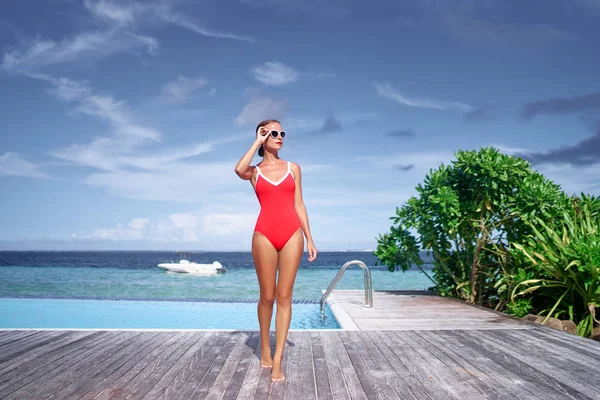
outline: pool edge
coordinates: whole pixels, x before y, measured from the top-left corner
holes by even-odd
[[[341,328],[340,330],[352,331],[356,331],[360,330],[356,324],[347,312],[339,302],[333,293],[331,292],[326,301],[330,308],[333,314]],[[325,290],[322,290],[322,293],[325,293]]]

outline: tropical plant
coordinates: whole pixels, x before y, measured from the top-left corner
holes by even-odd
[[[525,258],[510,254],[510,243],[532,232],[525,221],[529,218],[554,212],[566,204],[564,195],[559,187],[530,168],[528,162],[520,158],[502,154],[494,148],[484,148],[477,151],[459,151],[455,153],[456,160],[449,166],[442,165],[426,176],[423,185],[419,184],[416,189],[418,196],[411,197],[406,204],[396,210],[396,216],[389,218],[394,222],[389,232],[379,236],[376,252],[377,263],[386,265],[391,272],[397,269],[407,270],[413,263],[422,268],[418,250],[431,250],[434,258],[433,271],[427,275],[434,284],[434,288],[439,294],[455,296],[469,301],[502,309],[509,300],[511,289],[521,281],[513,279],[518,269],[524,266]]]
[[[541,292],[537,302],[540,309],[539,314],[546,314],[543,324],[552,316],[565,316],[576,323],[578,334],[582,336],[591,337],[594,325],[600,318],[596,319],[596,309],[600,304],[600,199],[583,195],[581,198],[572,198],[573,206],[571,210],[563,212],[560,220],[547,220],[537,217],[528,222],[533,233],[522,244],[514,242],[511,245],[531,262],[535,277],[521,281],[513,289],[511,295],[512,304],[516,306],[519,297]]]

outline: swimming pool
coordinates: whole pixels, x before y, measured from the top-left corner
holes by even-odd
[[[55,299],[23,298],[0,298],[0,328],[109,329],[220,329],[259,330],[256,312],[257,302],[177,301],[125,300]],[[325,307],[325,317],[321,320],[319,304],[296,303],[292,305],[293,313],[290,329],[341,329],[328,306]],[[275,330],[275,305],[271,329]]]

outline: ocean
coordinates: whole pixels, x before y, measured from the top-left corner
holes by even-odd
[[[178,261],[180,255],[171,251],[0,251],[0,297],[115,299],[227,299],[253,300],[258,298],[259,288],[250,252],[200,252],[190,253],[189,260],[201,263],[211,263],[218,260],[228,271],[224,274],[206,276],[170,273],[156,267],[161,262]],[[432,283],[418,270],[389,272],[384,266],[375,266],[376,258],[371,252],[321,252],[313,263],[308,263],[306,252],[303,256],[295,283],[293,297],[295,301],[318,301],[342,265],[349,260],[361,260],[371,268],[373,290],[416,290],[427,289]],[[362,270],[356,266],[350,266],[335,289],[360,289],[364,287]]]

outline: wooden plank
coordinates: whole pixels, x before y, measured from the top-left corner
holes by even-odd
[[[403,375],[413,377],[409,381],[411,391],[419,398],[446,399],[450,398],[447,392],[433,380],[431,367],[424,361],[422,356],[416,352],[413,348],[391,331],[385,332],[375,331],[367,333],[395,367],[401,370]],[[419,394],[426,394],[420,398]]]
[[[231,351],[242,336],[237,332],[227,332],[226,336],[228,336],[223,346],[215,351],[203,361],[208,361],[202,368],[198,368],[196,372],[177,394],[177,397],[186,398],[204,398],[207,394],[218,373]]]
[[[406,371],[398,372],[399,365],[392,365],[381,349],[368,332],[360,332],[360,339],[362,344],[369,353],[375,364],[370,368],[371,370],[378,369],[383,375],[383,377],[389,386],[391,386],[397,397],[402,399],[411,400],[431,399],[431,396],[417,383],[417,396],[410,389],[415,386],[414,382],[410,377],[406,377],[410,374]],[[387,349],[386,353],[391,353]],[[394,363],[398,363],[397,358]]]
[[[579,365],[588,372],[595,374],[600,376],[600,355],[596,355],[592,353],[586,348],[579,347],[568,342],[564,342],[559,339],[548,338],[540,335],[538,332],[534,332],[530,331],[514,331],[506,332],[506,336],[513,338],[521,344],[525,346],[532,346],[539,350],[550,351],[556,357],[560,359],[567,359]]]
[[[347,351],[342,342],[338,332],[333,331],[321,334],[323,341],[324,348],[331,349],[331,356],[338,360],[348,394],[351,399],[367,399],[366,393],[364,391],[356,371],[348,354]],[[330,382],[333,380],[330,376]]]
[[[142,351],[148,347],[158,336],[158,332],[140,332],[139,335],[135,335],[132,340],[124,342],[111,352],[109,348],[103,350],[108,353],[104,360],[98,360],[89,368],[81,367],[85,372],[75,380],[58,391],[54,394],[54,398],[64,399],[68,398],[74,394],[76,398],[81,398],[81,395],[88,392],[97,382],[101,380],[107,375],[115,371],[133,355]]]
[[[452,375],[457,377],[454,384],[471,394],[467,396],[472,398],[493,399],[504,399],[513,397],[505,397],[503,391],[497,390],[493,382],[483,373],[476,368],[471,366],[465,367],[463,359],[452,354],[447,353],[445,346],[439,346],[435,343],[426,341],[421,335],[429,332],[406,332],[405,335],[415,347],[425,349],[435,357],[435,359],[445,366],[441,368],[442,371],[447,370],[452,371]]]
[[[115,362],[95,375],[92,379],[87,380],[74,391],[72,395],[65,397],[79,400],[92,399],[128,371],[148,353],[162,345],[164,337],[158,331],[152,336],[148,335],[144,335],[144,341],[140,341],[139,346],[118,358]]]
[[[155,399],[169,400],[178,397],[177,395],[198,369],[206,370],[212,361],[206,361],[206,359],[217,352],[229,338],[225,332],[210,332],[204,345],[198,350],[194,354],[190,360],[184,364],[182,368],[169,385],[156,394]]]
[[[282,369],[282,371],[285,376],[285,381],[274,383],[271,393],[271,398],[301,398],[301,384],[299,374],[299,365],[301,361],[300,354],[301,335],[297,335],[296,332],[291,332],[288,336],[290,340],[288,345],[284,348],[284,358],[287,359],[287,369]]]
[[[252,362],[255,357],[254,354],[258,346],[260,339],[260,334],[257,332],[248,332],[248,337],[245,348],[243,350],[239,362],[222,398],[224,400],[233,400],[238,399],[241,394],[241,389]],[[258,376],[258,371],[256,371],[256,376]]]
[[[50,344],[55,340],[57,340],[68,335],[66,332],[52,331],[40,336],[31,337],[13,342],[6,346],[0,349],[0,363],[7,361],[34,350],[37,348]]]
[[[537,386],[541,389],[546,387],[553,392],[559,394],[564,398],[573,399],[589,399],[590,397],[556,379],[555,377],[547,374],[547,370],[539,360],[532,359],[528,357],[523,358],[511,351],[509,347],[501,345],[485,336],[482,332],[456,331],[447,331],[448,334],[454,337],[463,344],[467,345],[491,359],[495,363]]]
[[[127,387],[131,381],[137,377],[143,369],[147,367],[159,357],[162,353],[169,353],[178,346],[180,340],[184,340],[185,332],[160,332],[158,340],[158,346],[153,348],[148,347],[141,353],[143,357],[134,357],[125,364],[124,373],[119,373],[120,375],[116,380],[113,378],[109,380],[108,385],[96,385],[93,390],[85,394],[82,398],[86,400],[95,399],[108,399],[114,396],[120,395],[124,387]]]
[[[123,346],[126,346],[133,342],[140,333],[134,332],[128,332],[124,333],[114,333],[115,340],[101,347],[97,348],[95,352],[89,354],[88,356],[75,359],[65,368],[59,369],[57,374],[45,374],[41,382],[32,382],[31,387],[23,397],[34,397],[41,396],[52,397],[64,387],[75,381],[95,364],[100,363],[112,353],[116,351]],[[19,390],[24,392],[25,387]]]
[[[423,339],[432,344],[437,345],[438,349],[445,352],[448,356],[453,358],[471,373],[476,374],[482,379],[489,380],[489,386],[497,388],[502,391],[507,398],[513,399],[517,398],[522,399],[559,399],[550,392],[545,392],[512,372],[499,366],[489,358],[466,345],[458,341],[455,337],[447,335],[447,331],[427,331],[418,333]]]
[[[350,399],[347,386],[339,359],[336,357],[330,338],[333,334],[330,332],[319,332],[318,335],[321,340],[321,346],[326,363],[327,369],[327,377],[331,390],[331,398],[336,400],[341,399],[345,400]]]
[[[259,372],[253,399],[258,400],[268,399],[271,394],[272,385],[271,382],[271,374],[272,370],[269,368],[261,368]],[[274,354],[275,341],[276,341],[274,332],[270,332],[271,353]],[[287,372],[287,365],[286,360],[288,359],[284,357],[285,366],[282,362],[282,371]],[[285,382],[284,385],[277,385],[280,391],[282,386],[285,387]],[[258,356],[260,361],[260,348],[259,351]]]
[[[142,398],[156,399],[163,395],[166,390],[173,382],[176,377],[181,375],[185,367],[197,353],[202,351],[203,348],[211,345],[212,332],[195,332],[195,335],[189,341],[194,343],[181,356],[162,376],[154,385],[150,390],[145,393],[143,390],[137,390],[129,399]]]
[[[93,361],[102,356],[107,348],[112,348],[131,338],[131,333],[123,332],[111,332],[109,340],[102,343],[102,344],[91,347],[82,352],[78,353],[76,357],[71,357],[65,362],[61,363],[60,367],[55,368],[48,371],[43,375],[42,379],[32,381],[21,387],[12,394],[15,398],[28,398],[32,397],[36,394],[51,394],[63,387],[64,385],[69,383],[83,372],[82,366],[90,365]]]
[[[123,389],[127,387],[132,380],[136,378],[141,371],[157,359],[157,357],[164,353],[168,353],[174,349],[185,334],[185,332],[179,332],[175,333],[171,332],[161,332],[160,337],[163,341],[159,347],[150,352],[146,350],[143,358],[137,362],[124,374],[110,385],[110,386],[103,388],[101,392],[96,394],[94,399],[103,399],[105,400],[122,393]]]
[[[21,367],[12,370],[2,376],[3,381],[0,385],[0,397],[9,394],[18,389],[38,379],[50,371],[60,370],[63,366],[68,365],[77,357],[84,356],[97,347],[114,339],[114,336],[105,331],[93,334],[70,343],[63,348],[54,351],[45,355],[38,360],[33,360],[29,363]]]
[[[547,327],[543,327],[535,327],[534,330],[538,335],[549,338],[561,341],[563,343],[567,343],[585,350],[587,352],[600,356],[600,341],[596,341],[591,339],[582,337],[577,335],[570,334],[559,330]]]
[[[380,320],[353,319],[360,330],[393,330],[400,331],[423,330],[476,330],[489,329],[493,330],[504,329],[532,329],[525,326],[516,326],[508,324],[498,324],[491,321],[452,321],[448,323],[441,321],[424,320],[399,321],[394,319]]]
[[[569,352],[563,349],[562,353],[556,353],[548,346],[539,346],[539,341],[535,340],[531,340],[524,337],[515,339],[509,332],[498,332],[490,331],[487,337],[499,344],[510,348],[506,350],[523,359],[527,359],[526,363],[532,360],[544,360],[546,365],[544,368],[546,374],[555,377],[564,383],[582,392],[591,397],[597,396],[600,397],[600,390],[596,389],[597,385],[594,384],[597,368],[580,364],[569,356]],[[599,360],[594,360],[593,364],[597,365]]]
[[[389,375],[390,369],[387,375],[382,369],[386,364],[380,365],[373,359],[377,355],[376,351],[372,353],[368,350],[373,350],[365,340],[367,336],[362,332],[347,332],[347,335],[351,342],[354,348],[358,353],[363,361],[376,386],[377,390],[380,392],[380,396],[384,399],[398,399],[398,394],[390,383],[393,379]]]
[[[317,398],[316,384],[314,362],[311,345],[311,336],[306,332],[293,332],[299,343],[299,355],[300,359],[298,371],[300,385],[300,389],[299,393],[302,399],[316,400]]]
[[[310,350],[312,354],[312,363],[314,377],[313,377],[315,384],[315,394],[317,398],[326,399],[331,399],[333,396],[328,375],[327,363],[325,357],[319,333],[315,331],[307,333],[309,336],[308,341],[310,346]]]
[[[88,331],[69,331],[68,335],[55,340],[51,343],[45,346],[34,349],[28,352],[12,358],[3,363],[0,363],[0,384],[5,381],[9,373],[15,369],[20,367],[24,370],[30,367],[32,363],[38,366],[47,360],[47,356],[51,354],[59,355],[58,349],[80,340],[87,336],[93,336],[98,335],[98,332]]]
[[[187,350],[194,342],[190,343],[195,333],[186,331],[181,335],[177,335],[170,331],[169,335],[176,335],[175,339],[166,350],[157,355],[141,368],[138,370],[137,374],[124,385],[120,387],[119,392],[112,395],[110,399],[122,399],[129,398],[139,390],[145,393],[144,390],[148,391],[151,387],[146,386],[154,383],[164,374],[164,369],[169,367],[183,351]],[[107,392],[104,392],[96,398],[107,398]]]
[[[418,361],[426,363],[423,369],[429,371],[429,379],[439,385],[441,389],[447,393],[449,397],[457,399],[479,399],[483,398],[482,393],[472,387],[465,382],[463,376],[453,369],[444,364],[430,348],[426,349],[416,343],[412,339],[411,332],[394,332],[389,334],[396,339],[403,342],[406,347],[412,347],[413,353],[419,356]]]
[[[260,342],[260,332],[254,332],[253,337],[253,342],[256,341],[253,353],[249,357],[249,359],[246,373],[240,386],[237,392],[237,396],[232,397],[235,391],[233,387],[227,397],[232,398],[243,400],[253,399],[257,388],[260,374],[263,372],[260,366],[260,354],[261,349]]]
[[[229,356],[220,370],[215,380],[209,390],[206,398],[211,399],[222,399],[232,379],[241,360],[244,349],[247,348],[251,333],[245,332],[239,332],[239,339],[235,345]]]
[[[185,355],[189,353],[193,354],[193,351],[198,349],[194,347],[201,348],[204,342],[203,335],[191,331],[189,336],[161,362],[157,366],[151,370],[147,369],[143,370],[141,374],[146,375],[139,386],[135,390],[132,394],[127,397],[128,399],[137,400],[145,397],[147,393],[164,378],[168,371],[173,370],[178,373],[183,365],[184,364],[178,365],[180,359],[185,358]],[[169,374],[166,378],[168,380],[173,376]]]
[[[34,335],[40,335],[44,333],[41,331],[26,331],[11,331],[7,332],[6,336],[0,337],[0,352],[3,346],[18,340],[21,340],[27,337]]]
[[[361,357],[357,348],[353,342],[349,337],[350,333],[346,331],[340,331],[338,334],[350,360],[365,394],[369,400],[374,399],[380,399],[384,398],[378,389],[377,384],[373,379],[367,367]]]

